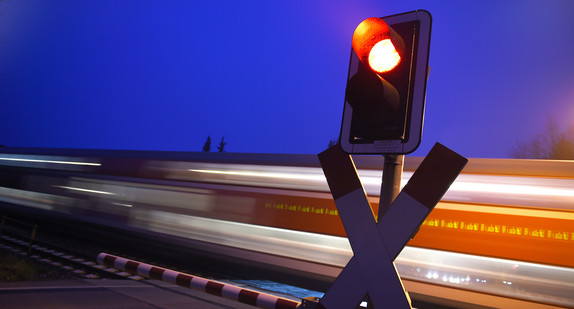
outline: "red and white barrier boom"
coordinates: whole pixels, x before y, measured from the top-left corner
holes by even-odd
[[[432,149],[381,219],[377,223],[351,157],[338,146],[333,147],[319,154],[319,159],[353,251],[354,255],[327,292],[321,299],[316,308],[356,308],[367,294],[374,308],[411,308],[410,299],[403,286],[394,264],[395,259],[448,189],[465,166],[468,160],[442,145],[437,143]]]
[[[100,253],[97,258],[99,264],[119,269],[142,276],[175,284],[179,286],[208,293],[209,294],[233,300],[246,304],[262,308],[273,309],[295,309],[299,307],[300,303],[292,300],[231,285],[167,269],[144,263],[105,253]]]

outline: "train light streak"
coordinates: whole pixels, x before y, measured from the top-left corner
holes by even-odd
[[[517,208],[480,205],[459,204],[447,203],[439,203],[436,208],[440,209],[458,211],[473,212],[478,213],[500,215],[521,216],[539,218],[546,218],[566,220],[570,220],[574,221],[574,213],[570,212],[559,212],[550,210]]]
[[[112,204],[119,206],[130,208],[134,207],[132,206],[134,205],[129,204],[114,202]]]
[[[445,196],[445,200],[456,200],[462,194],[476,196],[480,194],[485,197],[493,197],[504,198],[522,196],[525,198],[534,197],[538,200],[542,200],[546,198],[559,199],[567,199],[574,198],[574,188],[566,186],[560,186],[565,184],[567,180],[557,180],[563,182],[559,185],[555,185],[555,180],[551,179],[547,182],[541,180],[534,183],[521,183],[519,178],[510,176],[462,175],[459,180],[454,182]],[[317,169],[307,169],[306,171],[278,172],[276,168],[268,166],[266,167],[249,167],[245,169],[226,169],[222,168],[212,169],[188,169],[186,171],[205,174],[234,176],[243,177],[253,177],[268,178],[271,182],[273,178],[278,181],[285,180],[310,181],[318,183],[322,183],[325,181],[322,173]],[[360,178],[366,189],[368,194],[372,196],[378,195],[381,183],[381,172],[373,170],[358,170]],[[401,187],[408,182],[413,172],[404,172],[401,183]]]
[[[68,161],[50,160],[32,159],[18,158],[4,157],[0,157],[0,160],[7,161],[25,162],[38,163],[62,164],[73,165],[95,166],[101,166],[101,164],[100,163],[90,162]]]
[[[117,195],[116,193],[104,191],[89,189],[75,187],[65,186],[53,186],[69,190],[84,192],[91,193],[106,195]]]
[[[501,193],[513,195],[549,196],[574,198],[574,188],[556,188],[538,185],[534,186],[530,185],[519,185],[500,183],[496,183],[456,182],[451,186],[451,190],[455,191],[478,192],[494,194],[492,193]]]
[[[193,169],[189,169],[188,171],[192,172],[212,174],[229,175],[238,176],[259,177],[272,178],[287,179],[308,180],[320,182],[324,182],[326,180],[322,174],[312,174],[290,173],[267,172],[261,171],[244,171],[222,170]]]
[[[69,206],[73,205],[77,201],[73,198],[57,195],[43,193],[17,189],[4,187],[0,187],[0,202],[12,203],[46,210],[53,210],[56,205],[62,205]]]

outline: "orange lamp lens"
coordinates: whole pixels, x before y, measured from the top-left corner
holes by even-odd
[[[382,19],[373,17],[365,20],[358,25],[353,35],[352,43],[353,49],[363,64],[367,65],[374,71],[378,73],[385,73],[395,68],[401,62],[401,57],[399,52],[400,48],[395,45],[397,38],[392,29]]]
[[[376,72],[381,73],[387,72],[395,68],[400,62],[401,58],[390,39],[386,39],[381,41],[380,41],[373,46],[369,54],[368,59],[369,66]]]

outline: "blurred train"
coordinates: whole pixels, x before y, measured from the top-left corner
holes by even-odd
[[[295,270],[334,279],[353,255],[316,155],[299,155],[209,153],[6,148],[0,148],[0,210],[5,207],[43,210],[89,222],[191,240],[201,250]],[[574,161],[509,160],[505,159],[471,159],[466,168],[422,225],[417,235],[402,252],[395,262],[409,292],[420,297],[448,298],[457,303],[496,307],[545,308],[574,307]],[[354,160],[374,211],[376,212],[382,173],[382,157],[359,157]],[[406,183],[422,159],[406,157],[402,185]]]

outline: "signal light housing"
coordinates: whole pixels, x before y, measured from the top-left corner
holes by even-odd
[[[360,23],[354,32],[345,103],[340,139],[341,147],[348,153],[371,154],[405,154],[414,151],[420,143],[422,132],[430,40],[431,16],[427,11],[421,10],[380,18],[369,18]]]

